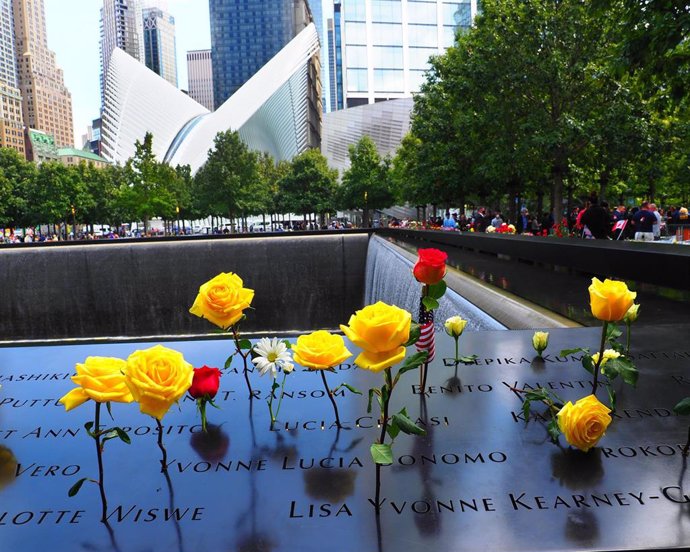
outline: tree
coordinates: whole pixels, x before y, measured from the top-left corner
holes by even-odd
[[[349,147],[350,168],[345,171],[339,191],[339,204],[346,209],[363,209],[363,223],[365,227],[370,227],[369,210],[389,207],[395,203],[396,199],[389,172],[388,162],[382,160],[372,139],[365,135],[356,144]]]
[[[279,185],[280,202],[283,206],[283,210],[306,216],[311,213],[317,213],[321,215],[321,223],[325,223],[325,213],[335,212],[335,198],[338,174],[337,170],[329,168],[326,158],[316,149],[309,149],[294,158],[286,175],[280,180]]]
[[[27,209],[28,205],[27,198],[30,191],[35,184],[36,168],[34,164],[26,161],[16,150],[9,148],[0,148],[0,226],[15,226],[29,223],[27,216]]]
[[[259,184],[259,175],[257,159],[257,154],[249,149],[241,140],[237,131],[218,132],[214,140],[214,148],[210,150],[207,162],[200,170],[195,177],[195,188],[201,210],[213,216],[226,216],[231,219],[248,213],[251,209],[255,200],[252,196]]]
[[[130,216],[130,220],[141,220],[144,224],[144,231],[148,231],[150,219],[155,216],[160,216],[170,219],[175,215],[176,199],[171,186],[171,181],[174,177],[175,173],[168,165],[157,161],[152,150],[153,135],[147,132],[143,142],[135,141],[135,155],[127,161],[124,171],[127,182],[126,187],[121,190],[120,202]]]

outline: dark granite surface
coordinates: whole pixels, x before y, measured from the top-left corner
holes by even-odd
[[[105,447],[105,484],[112,537],[99,521],[100,503],[97,485],[87,483],[75,498],[67,498],[67,490],[80,477],[97,477],[95,447],[82,425],[94,416],[91,401],[67,414],[55,401],[72,388],[73,365],[91,355],[124,357],[149,345],[129,343],[11,348],[0,348],[0,548],[3,552],[66,551],[320,551],[404,551],[663,550],[690,546],[690,484],[679,446],[685,442],[689,420],[671,415],[671,407],[690,392],[690,326],[639,327],[633,337],[633,352],[641,372],[638,390],[619,385],[619,407],[615,421],[596,449],[585,455],[568,447],[562,438],[558,446],[550,443],[543,424],[520,420],[520,401],[507,386],[552,388],[566,400],[575,400],[589,393],[589,376],[575,359],[555,358],[560,348],[597,345],[599,329],[553,330],[545,362],[534,362],[530,331],[470,332],[461,337],[461,353],[479,355],[476,365],[443,366],[454,345],[449,336],[437,335],[437,358],[431,366],[427,399],[420,397],[416,372],[405,374],[393,396],[394,410],[406,405],[411,416],[427,424],[427,437],[398,436],[394,448],[396,463],[382,469],[381,513],[378,519],[373,509],[375,471],[367,449],[377,436],[375,414],[366,414],[366,397],[337,397],[346,430],[332,428],[333,414],[317,374],[298,371],[289,377],[278,425],[271,432],[265,399],[271,381],[253,374],[252,380],[262,397],[249,402],[242,376],[231,371],[223,376],[217,403],[221,410],[209,409],[209,420],[220,427],[208,438],[200,434],[194,402],[185,399],[163,419],[170,481],[161,473],[153,419],[140,414],[135,405],[112,405],[116,423],[131,428],[132,445],[111,441]],[[192,363],[222,366],[231,346],[229,340],[169,342]],[[345,380],[363,390],[381,383],[381,376],[345,365],[328,379],[333,386]],[[171,507],[180,513],[180,522],[164,518]]]

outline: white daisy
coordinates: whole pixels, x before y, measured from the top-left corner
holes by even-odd
[[[287,374],[293,368],[291,355],[285,343],[277,338],[270,339],[268,338],[263,338],[254,346],[254,350],[257,356],[251,360],[256,366],[262,376],[270,372],[274,379],[277,375],[277,371],[282,368]]]

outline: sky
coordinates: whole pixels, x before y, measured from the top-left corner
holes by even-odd
[[[48,42],[49,48],[55,52],[58,65],[64,72],[65,83],[72,96],[75,145],[81,149],[82,137],[93,120],[99,116],[100,102],[99,76],[100,72],[100,14],[101,0],[44,0]],[[210,48],[210,30],[208,4],[207,0],[160,0],[158,4],[166,7],[176,21],[176,35],[178,86],[183,89],[187,88],[186,51]]]

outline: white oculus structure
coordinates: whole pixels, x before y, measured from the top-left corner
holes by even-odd
[[[241,138],[251,149],[269,153],[277,160],[288,160],[310,147],[319,147],[320,109],[313,105],[309,88],[318,77],[317,60],[320,45],[316,29],[312,22],[213,113],[120,49],[114,49],[106,77],[102,133],[104,156],[116,163],[124,164],[135,152],[135,141],[143,141],[146,132],[153,134],[153,152],[159,160],[168,162],[171,166],[190,165],[193,175],[204,165],[218,132],[237,129]],[[317,81],[316,97],[320,97],[320,87]]]

